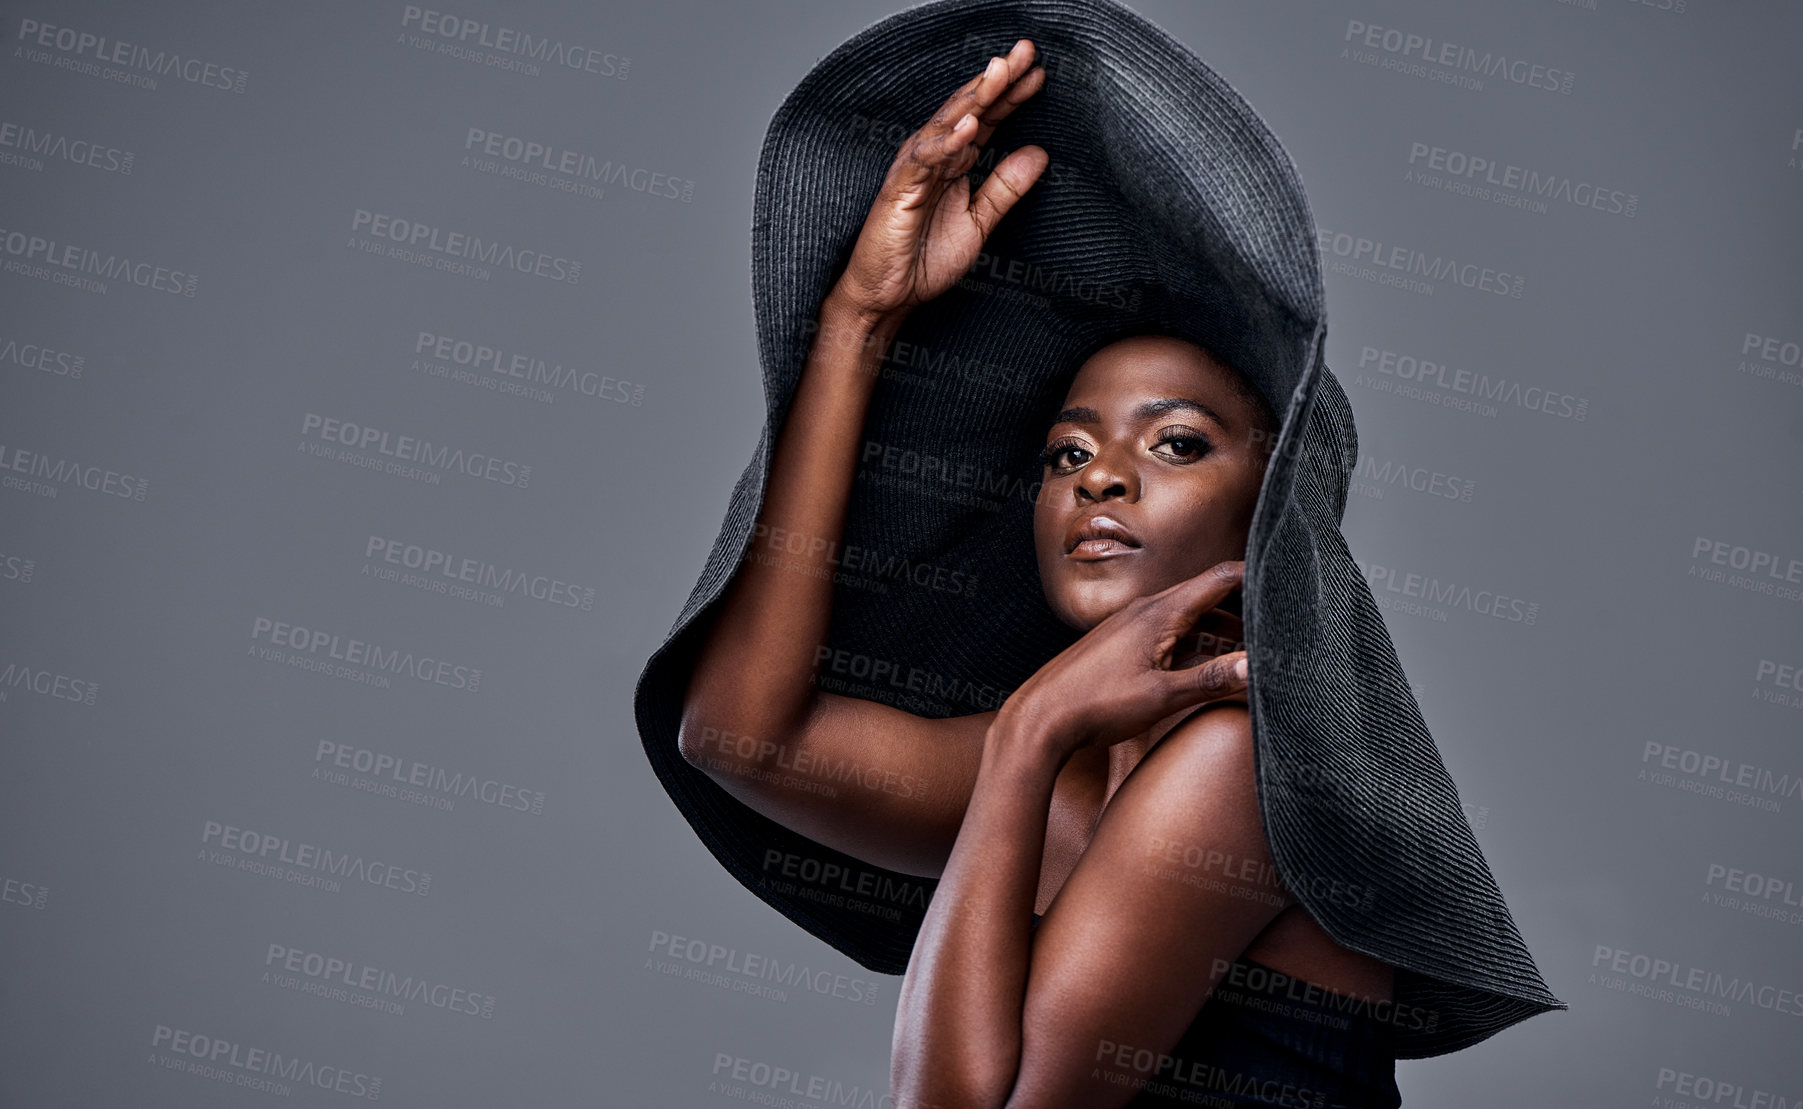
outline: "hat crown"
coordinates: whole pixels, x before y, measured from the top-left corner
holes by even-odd
[[[1050,155],[1046,171],[991,235],[971,276],[988,287],[967,295],[1044,297],[1046,326],[1061,328],[1084,353],[1115,337],[1154,327],[1185,333],[1252,380],[1281,417],[1310,365],[1312,339],[1326,312],[1314,226],[1294,163],[1269,129],[1239,94],[1182,43],[1115,0],[931,0],[872,24],[821,59],[778,108],[761,151],[753,261],[766,375],[779,391],[790,385],[805,355],[807,327],[793,303],[819,305],[847,258],[873,198],[902,142],[940,108],[948,95],[1024,36],[1048,74],[1043,87],[996,128],[973,172],[983,175],[1014,148],[1036,143]],[[830,160],[833,185],[858,202],[825,203],[806,186]],[[825,270],[795,264],[797,251],[832,261]]]

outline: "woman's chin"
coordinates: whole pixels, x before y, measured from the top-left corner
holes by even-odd
[[[1080,632],[1086,632],[1105,620],[1144,592],[1129,581],[1124,579],[1108,581],[1073,582],[1063,583],[1054,595],[1047,598],[1053,611],[1063,623]]]

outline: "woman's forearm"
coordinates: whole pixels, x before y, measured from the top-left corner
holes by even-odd
[[[1006,155],[973,192],[966,176],[995,127],[1043,84],[1044,69],[1033,65],[1033,45],[1024,38],[955,91],[925,125],[901,143],[821,311],[800,381],[780,428],[751,549],[725,594],[691,679],[679,739],[683,755],[701,761],[709,728],[722,726],[772,742],[799,729],[819,699],[811,686],[816,652],[829,627],[833,567],[861,443],[861,430],[883,353],[909,310],[946,292],[972,266],[991,230],[1050,163],[1045,149],[1030,144]]]
[[[912,952],[901,989],[892,1052],[892,1090],[897,1109],[958,1106],[962,1109],[996,1109],[1006,1102],[1019,1071],[1031,927],[1054,783],[1067,757],[1044,737],[1003,719],[992,726],[986,738],[976,785],[962,826]]]
[[[862,428],[886,347],[900,326],[902,316],[867,313],[835,294],[823,302],[804,367],[772,454],[765,496],[747,553],[725,593],[691,678],[682,729],[685,748],[709,725],[764,737],[781,734],[795,725],[809,701],[816,646],[825,640],[830,618],[833,573],[857,461]]]

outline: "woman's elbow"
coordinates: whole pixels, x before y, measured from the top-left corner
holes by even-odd
[[[677,739],[678,751],[687,762],[715,776],[737,776],[746,767],[759,767],[783,748],[783,737],[796,734],[804,727],[811,709],[808,705],[791,714],[778,714],[757,706],[768,704],[767,699],[691,688],[685,699]]]
[[[729,760],[735,760],[738,752],[737,740],[741,738],[712,706],[708,700],[691,690],[684,703],[677,739],[678,753],[691,765],[708,772],[724,768]]]

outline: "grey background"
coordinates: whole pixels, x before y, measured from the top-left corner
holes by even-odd
[[[6,3],[0,77],[0,191],[0,1075],[4,1106],[351,1104],[443,1105],[720,1106],[749,1094],[715,1087],[723,1057],[824,1078],[848,1103],[883,1104],[896,988],[796,929],[718,869],[650,775],[631,719],[631,684],[687,595],[763,419],[748,282],[753,169],[768,117],[816,58],[901,3],[681,2],[647,5],[487,1],[436,10],[612,54],[599,73],[549,67],[534,75],[415,48],[406,4]],[[1572,1004],[1454,1055],[1398,1064],[1406,1105],[1703,1105],[1724,1085],[1798,1100],[1803,967],[1803,679],[1803,576],[1800,226],[1803,222],[1803,14],[1780,3],[1141,3],[1134,6],[1196,50],[1258,109],[1298,164],[1319,227],[1521,276],[1519,298],[1436,282],[1430,294],[1329,271],[1329,359],[1355,405],[1363,448],[1345,532],[1385,599],[1411,574],[1536,604],[1532,624],[1453,604],[1384,612],[1483,847],[1552,990]],[[351,247],[358,208],[581,261],[574,284],[497,268],[481,281]],[[257,658],[259,616],[481,669],[475,691],[398,676],[386,689]],[[531,466],[524,487],[452,472],[432,485],[307,453],[309,412]],[[586,609],[513,593],[499,607],[365,575],[373,535],[594,591]],[[1417,142],[1635,196],[1633,216],[1551,198],[1539,212],[1408,180]],[[1353,20],[1574,73],[1563,93],[1489,77],[1474,90],[1360,61]],[[599,396],[559,387],[549,403],[415,369],[418,333],[446,335],[626,382]],[[208,821],[431,875],[425,895],[349,880],[336,892],[241,870]],[[314,777],[324,742],[543,794],[539,813],[438,791],[450,809]],[[583,153],[628,173],[589,197],[463,165],[471,127]],[[32,20],[244,72],[241,92],[161,74],[152,89],[92,72],[94,48],[35,45]],[[196,276],[192,297],[111,279],[102,292],[55,283],[67,268],[20,256],[14,232]],[[1555,414],[1500,397],[1471,412],[1448,385],[1404,394],[1367,347],[1570,397]],[[383,988],[326,997],[275,981],[271,944],[373,969]],[[808,966],[824,991],[759,992],[757,977],[690,962],[673,937]],[[1756,986],[1755,999],[1725,1000],[1632,970],[1634,954]],[[312,1065],[286,1092],[238,1084],[254,1048]],[[70,466],[144,481],[142,499],[82,487]],[[195,1069],[196,1034],[228,1045],[212,1072]],[[439,986],[491,999],[488,1017],[460,1011]],[[654,173],[677,179],[687,198],[632,187]],[[1755,551],[1776,568],[1732,578]],[[1410,490],[1397,474],[1470,496]]]

